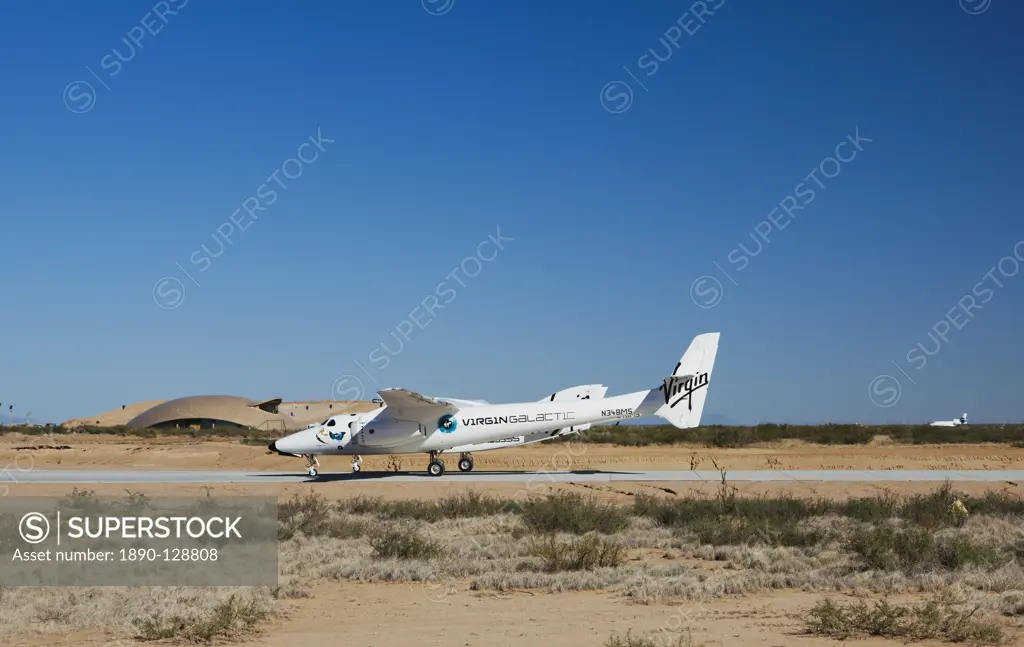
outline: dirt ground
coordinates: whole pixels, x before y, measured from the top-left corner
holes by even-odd
[[[848,469],[947,469],[951,470],[1024,469],[1024,449],[1000,445],[900,445],[881,443],[864,446],[825,446],[788,442],[770,446],[733,449],[675,446],[621,447],[605,445],[543,443],[532,446],[474,454],[475,471],[560,470],[661,470]],[[36,469],[152,469],[277,471],[302,474],[305,461],[269,453],[264,446],[245,445],[235,440],[195,440],[184,438],[145,439],[83,434],[73,434],[50,437],[10,434],[0,437],[0,491],[20,496],[68,493],[74,485],[20,484],[18,475]],[[540,475],[528,483],[460,483],[455,477],[417,484],[364,481],[327,482],[314,484],[132,485],[129,489],[151,495],[205,494],[209,490],[226,495],[274,495],[285,497],[312,489],[333,500],[360,495],[428,499],[469,489],[510,497],[560,490],[590,491],[602,499],[625,501],[636,492],[675,494],[716,491],[718,483],[643,483],[637,482],[553,484]],[[902,492],[922,492],[934,489],[935,483],[781,483],[736,483],[739,493],[787,492],[835,497],[869,495],[885,489],[898,489]],[[363,471],[424,471],[426,456],[365,456]],[[1024,483],[960,483],[957,488],[973,493],[994,489],[1024,492]],[[349,473],[351,458],[342,456],[321,457],[321,473]],[[98,494],[121,495],[127,487],[122,485],[87,485]]]
[[[675,605],[626,604],[618,595],[600,592],[568,592],[555,594],[524,591],[501,593],[468,591],[465,582],[449,594],[414,584],[367,584],[342,582],[315,586],[311,598],[287,602],[284,619],[236,645],[259,647],[327,647],[341,644],[374,647],[404,647],[408,644],[485,647],[514,647],[558,645],[562,647],[602,647],[613,633],[624,637],[627,632],[654,638],[667,645],[688,631],[695,647],[825,647],[835,647],[843,643],[802,633],[804,614],[821,596],[799,592],[785,592],[751,598],[741,597]],[[116,641],[99,630],[85,630],[66,635],[22,636],[4,644],[14,647],[125,647],[136,644],[128,640]],[[897,646],[903,643],[878,638],[856,640],[859,647]],[[914,644],[929,647],[942,644],[928,641]]]
[[[727,598],[682,606],[633,604],[616,593],[522,591],[503,593],[469,591],[468,582],[459,582],[452,590],[439,591],[422,584],[375,584],[344,581],[312,585],[310,598],[283,601],[283,617],[263,627],[258,634],[238,644],[269,647],[351,645],[477,645],[523,647],[556,643],[563,647],[603,645],[612,633],[678,635],[679,629],[691,628],[694,646],[763,645],[767,647],[837,645],[835,641],[801,634],[802,619],[821,595],[795,591]],[[1024,450],[998,445],[910,446],[886,444],[830,447],[789,444],[731,450],[679,447],[626,448],[596,445],[544,445],[476,454],[476,470],[599,469],[1024,469]],[[10,496],[65,494],[74,486],[18,483],[17,474],[32,469],[232,469],[301,472],[305,463],[268,453],[265,448],[227,440],[133,439],[83,435],[44,437],[8,435],[0,439],[0,464]],[[136,485],[84,485],[98,494],[121,495],[128,489],[154,495],[204,494],[289,496],[314,490],[333,500],[360,495],[426,499],[471,490],[510,497],[559,490],[590,492],[604,500],[628,503],[638,491],[671,496],[700,492],[711,495],[718,483],[678,483],[550,484],[539,478],[533,483],[468,483],[440,478],[435,482],[411,484],[357,481],[308,484]],[[873,494],[885,489],[912,492],[932,491],[935,483],[736,483],[741,495],[784,491],[799,495],[812,494],[838,498]],[[1,643],[18,647],[127,646],[133,641],[113,638],[97,628],[67,635],[33,634],[4,637]],[[421,470],[425,465],[424,456],[366,457],[365,470]],[[1008,483],[957,483],[955,487],[975,494],[993,488],[1024,497],[1024,484]],[[323,458],[322,471],[348,472],[348,457]],[[898,643],[881,639],[857,640],[864,647]]]
[[[1024,449],[995,444],[969,445],[899,445],[881,442],[863,446],[823,446],[789,442],[765,447],[733,449],[675,446],[623,447],[604,445],[546,443],[474,454],[476,470],[609,469],[689,470],[820,469],[1024,469]],[[259,471],[303,471],[304,461],[270,453],[262,445],[244,445],[236,440],[193,440],[182,438],[142,439],[82,434],[56,435],[52,437],[11,434],[0,437],[0,465],[11,469],[237,469]],[[364,456],[365,470],[426,470],[426,456]],[[322,472],[349,472],[350,457],[322,457]]]
[[[281,502],[296,494],[317,493],[332,501],[352,498],[360,495],[391,500],[428,500],[469,491],[516,499],[559,491],[570,491],[593,495],[597,500],[629,504],[637,493],[669,496],[698,495],[714,496],[720,487],[719,483],[665,483],[619,482],[612,484],[578,483],[546,483],[542,479],[529,483],[464,483],[441,480],[436,483],[384,483],[375,481],[279,484],[91,484],[78,486],[78,490],[89,490],[100,496],[124,496],[128,491],[142,493],[151,496],[204,496],[208,493],[224,496],[276,496]],[[939,483],[860,483],[771,482],[767,483],[737,483],[732,486],[741,497],[769,493],[789,493],[795,496],[819,496],[837,499],[859,496],[871,496],[888,490],[903,493],[926,493],[934,490]],[[8,487],[10,496],[62,496],[70,493],[76,486],[69,484],[39,484],[11,483],[0,488],[0,494]],[[987,491],[1002,491],[1024,498],[1024,483],[988,483],[956,482],[956,490],[979,496]]]

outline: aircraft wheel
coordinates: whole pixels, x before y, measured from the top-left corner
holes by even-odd
[[[474,463],[472,458],[463,458],[459,460],[458,467],[460,471],[464,472],[468,472],[473,469]]]
[[[315,477],[319,474],[315,466],[310,466],[307,471],[309,477]]]
[[[357,462],[352,464],[351,468],[354,473],[357,473],[361,471],[361,465]]]
[[[437,477],[442,476],[445,470],[445,466],[443,462],[435,459],[430,462],[428,466],[428,474],[431,476]]]

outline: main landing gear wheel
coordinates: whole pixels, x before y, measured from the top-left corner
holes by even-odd
[[[428,474],[431,476],[438,477],[443,475],[445,470],[445,465],[443,461],[436,459],[432,459],[428,465]]]
[[[309,477],[315,477],[319,474],[315,466],[309,466],[307,470]]]
[[[463,455],[460,459],[458,463],[458,467],[461,472],[468,472],[472,470],[474,465],[473,458],[468,455]]]
[[[352,472],[356,473],[360,472],[361,468],[361,466],[358,462],[354,462],[351,467],[352,471]]]

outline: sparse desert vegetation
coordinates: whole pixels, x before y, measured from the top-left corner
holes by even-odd
[[[807,633],[822,635],[841,640],[860,635],[897,638],[907,642],[932,639],[947,642],[985,644],[1001,644],[1007,636],[999,623],[992,618],[974,617],[981,607],[958,604],[947,595],[934,598],[920,604],[903,605],[893,604],[884,598],[870,604],[862,599],[846,605],[836,603],[830,598],[826,598],[811,609],[807,621]]]
[[[1024,501],[1013,495],[993,492],[971,497],[947,485],[923,495],[880,494],[843,500],[777,495],[742,497],[724,482],[715,496],[635,496],[631,506],[608,504],[573,492],[517,500],[467,492],[428,501],[391,501],[363,496],[331,503],[313,490],[279,503],[280,584],[277,588],[219,589],[0,589],[0,631],[21,632],[31,627],[54,630],[102,624],[141,641],[201,642],[233,640],[248,634],[277,613],[279,599],[305,597],[311,584],[340,580],[421,583],[427,600],[440,591],[533,591],[604,590],[620,595],[624,603],[661,604],[794,589],[828,596],[805,615],[807,632],[837,638],[867,635],[995,644],[1014,634],[1024,616]],[[611,637],[609,645],[647,645],[646,638],[631,635]],[[834,602],[831,596],[859,595],[855,602]],[[914,597],[912,602],[893,602],[894,596]]]
[[[630,630],[625,635],[621,636],[614,634],[605,642],[605,647],[701,647],[695,643],[690,633],[684,633],[676,636],[670,639],[659,635],[655,637],[650,636],[634,635]]]
[[[155,611],[147,617],[137,617],[132,619],[132,624],[137,631],[136,638],[142,641],[156,641],[170,639],[177,642],[200,643],[208,643],[216,639],[231,639],[244,635],[268,615],[267,602],[259,597],[239,598],[237,594],[231,594],[225,599],[214,603],[210,606],[204,606],[199,613],[169,614],[164,611]]]

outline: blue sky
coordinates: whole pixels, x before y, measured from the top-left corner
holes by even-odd
[[[907,421],[948,418],[967,410],[975,420],[1024,420],[1021,382],[1024,274],[1019,272],[1021,225],[1020,164],[1024,5],[1006,0],[786,2],[711,0],[693,9],[687,2],[302,2],[13,2],[0,23],[0,51],[6,60],[0,174],[4,185],[0,400],[45,421],[83,416],[139,400],[209,393],[324,400],[397,385],[432,394],[506,401],[533,399],[573,384],[602,381],[615,393],[657,386],[696,333],[720,329],[723,340],[706,410],[740,422]]]

